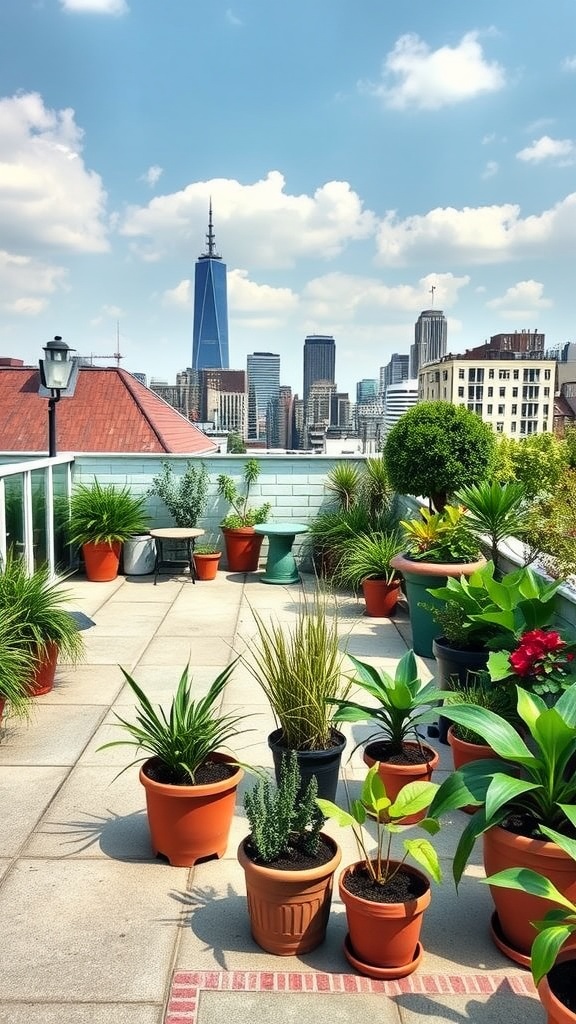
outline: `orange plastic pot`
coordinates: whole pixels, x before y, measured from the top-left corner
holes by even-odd
[[[236,528],[222,528],[226,548],[227,566],[230,572],[252,572],[258,570],[260,552],[264,536],[255,532],[252,526]]]
[[[119,541],[109,543],[87,543],[82,545],[82,549],[87,579],[94,582],[106,582],[114,580],[118,575],[121,545]]]
[[[212,784],[184,786],[170,785],[157,782],[145,774],[145,766],[158,759],[151,758],[141,767],[139,778],[146,791],[146,803],[152,848],[155,855],[162,854],[173,866],[186,867],[193,866],[198,860],[214,856],[221,858],[226,850],[236,802],[236,791],[244,773],[240,767],[228,778]],[[234,763],[234,759],[227,755],[218,753],[211,755],[211,759],[223,762]]]
[[[214,553],[193,553],[194,565],[196,577],[199,581],[210,581],[215,579],[217,575],[218,567],[221,556],[220,552]]]
[[[279,956],[299,955],[311,951],[323,942],[329,917],[334,874],[341,860],[341,852],[335,840],[323,834],[323,838],[334,850],[333,856],[327,863],[305,870],[283,870],[255,864],[246,853],[243,839],[238,849],[238,860],[245,873],[248,909],[252,936],[259,946],[266,951]]]
[[[382,903],[366,900],[350,892],[345,885],[346,877],[363,866],[361,861],[344,869],[339,878],[339,893],[346,910],[350,945],[356,968],[372,977],[374,973],[372,969],[386,970],[386,977],[402,977],[411,972],[405,968],[417,965],[417,957],[423,914],[431,900],[430,883],[421,872],[409,865],[403,865],[403,870],[422,879],[427,887],[422,896],[405,903]],[[399,862],[391,862],[391,866],[397,867]]]
[[[34,671],[30,682],[28,686],[28,692],[31,697],[43,695],[49,692],[53,689],[58,656],[58,646],[54,643],[49,643],[46,647],[43,655],[38,662]]]
[[[448,742],[451,748],[454,768],[456,770],[473,761],[497,758],[495,751],[488,745],[470,743],[461,739],[454,734],[453,726],[449,727],[447,735]],[[468,805],[460,809],[466,813],[473,814],[478,810],[478,805]]]
[[[573,859],[552,842],[529,838],[514,834],[498,826],[494,826],[484,833],[484,864],[487,877],[508,868],[528,868],[548,878],[560,892],[576,902],[576,876]],[[520,891],[491,886],[491,892],[498,918],[499,932],[505,942],[498,941],[497,945],[511,959],[526,965],[536,932],[531,922],[540,920],[556,905],[549,901]]]
[[[401,593],[400,582],[391,584],[382,579],[365,579],[362,584],[366,610],[366,615],[370,617],[389,617],[395,610]]]
[[[429,746],[422,744],[423,748],[427,755],[428,761],[404,766],[381,761],[378,773],[384,783],[387,795],[393,802],[405,784],[417,781],[430,781],[434,769],[439,761],[439,754]],[[372,767],[377,761],[372,752],[374,744],[368,744],[364,751],[363,758],[368,767]],[[421,820],[426,816],[426,809],[415,814],[406,816],[400,823],[404,825],[411,824]],[[415,749],[420,749],[415,742],[406,742],[403,746]]]
[[[547,1014],[547,1024],[576,1024],[576,1014],[563,1004],[555,995],[551,990],[547,976],[545,976],[538,985],[538,994],[543,1007]],[[573,961],[573,970],[575,978],[576,976],[576,949],[562,951],[558,957],[556,962],[561,963],[569,961]]]

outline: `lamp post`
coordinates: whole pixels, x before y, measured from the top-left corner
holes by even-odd
[[[49,341],[43,349],[46,358],[39,360],[41,382],[50,392],[48,411],[49,457],[54,457],[56,453],[56,404],[60,399],[62,390],[67,390],[74,362],[70,359],[70,352],[74,351],[64,342],[60,336],[55,336],[53,340]]]

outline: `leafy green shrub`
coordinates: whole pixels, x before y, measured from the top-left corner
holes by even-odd
[[[539,552],[539,560],[548,574],[554,578],[560,579],[576,573],[576,470],[568,470],[557,484],[554,490],[534,502],[527,517],[526,538],[531,547]]]
[[[244,805],[250,828],[250,839],[253,850],[262,862],[269,863],[283,857],[289,858],[294,849],[314,857],[319,847],[319,834],[325,819],[316,802],[318,789],[316,777],[312,776],[304,793],[299,797],[301,778],[296,754],[293,750],[282,756],[279,785],[273,789],[270,779],[260,778],[253,789],[245,793]]]
[[[153,478],[152,486],[148,493],[160,497],[166,506],[173,518],[177,527],[188,528],[195,528],[206,510],[209,480],[209,475],[204,462],[196,463],[188,461],[184,473],[177,479],[172,465],[169,461],[162,464],[162,472]]]

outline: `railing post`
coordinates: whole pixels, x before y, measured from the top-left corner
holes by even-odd
[[[30,471],[23,472],[23,490],[24,506],[23,510],[24,514],[23,518],[24,532],[24,558],[27,570],[30,575],[34,572],[33,528],[32,497],[32,480]]]
[[[52,465],[47,465],[45,473],[45,487],[46,537],[47,559],[51,576],[55,576],[55,541],[54,518],[53,481],[53,469]]]
[[[7,550],[6,525],[5,492],[5,483],[4,478],[0,477],[0,572],[6,564]]]

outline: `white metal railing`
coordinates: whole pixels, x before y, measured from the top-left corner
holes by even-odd
[[[51,574],[55,576],[56,564],[54,514],[54,467],[62,465],[66,466],[65,485],[66,497],[70,497],[72,482],[71,468],[75,457],[71,455],[62,455],[52,458],[31,459],[26,461],[0,464],[0,566],[5,564],[7,553],[12,542],[9,537],[6,504],[6,482],[8,478],[22,477],[22,540],[15,541],[22,549],[22,553],[28,572],[33,572],[35,567],[35,552],[32,475],[36,471],[44,471],[44,479],[46,558]]]

